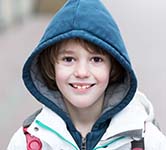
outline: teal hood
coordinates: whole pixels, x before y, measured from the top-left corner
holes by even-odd
[[[30,92],[39,102],[43,104],[62,117],[66,121],[71,122],[67,113],[59,92],[48,89],[45,85],[43,79],[42,81],[41,75],[36,63],[37,63],[38,56],[43,50],[59,41],[70,38],[79,37],[86,40],[91,42],[99,46],[105,50],[109,53],[119,62],[121,66],[125,69],[126,73],[125,82],[110,86],[108,90],[107,90],[105,107],[101,116],[97,121],[96,124],[102,123],[112,117],[120,111],[127,106],[132,99],[136,91],[137,83],[135,75],[129,59],[128,54],[118,28],[115,22],[110,13],[104,6],[100,0],[68,0],[65,4],[55,15],[52,19],[48,26],[39,43],[27,60],[24,66],[23,71],[23,78],[25,85]]]

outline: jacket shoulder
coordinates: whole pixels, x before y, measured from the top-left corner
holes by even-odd
[[[41,111],[43,109],[40,109],[38,110],[27,118],[25,121],[24,119],[23,126],[18,129],[14,134],[8,146],[7,150],[17,150],[15,149],[20,150],[26,150],[27,143],[26,142],[26,137],[24,133],[23,128],[28,127],[29,127],[36,117]]]
[[[134,101],[139,102],[142,106],[142,107],[145,111],[147,113],[147,117],[145,121],[146,122],[145,131],[145,136],[144,134],[145,140],[145,149],[148,150],[161,150],[166,149],[166,138],[164,134],[162,133],[158,127],[158,126],[155,122],[155,117],[153,108],[152,104],[148,99],[142,92],[138,91],[137,91],[134,98]]]
[[[166,149],[166,138],[164,134],[151,122],[147,122],[146,125],[145,140],[145,149],[148,150],[161,150]]]
[[[17,150],[15,149],[20,150],[26,150],[26,138],[23,131],[23,127],[20,127],[15,133],[11,139],[8,146],[7,150]]]

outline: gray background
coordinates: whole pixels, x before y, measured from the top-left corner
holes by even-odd
[[[120,29],[131,59],[139,80],[139,89],[144,92],[154,105],[156,117],[163,132],[166,133],[166,121],[165,117],[166,112],[165,105],[166,91],[165,93],[166,77],[166,65],[165,61],[166,47],[166,37],[165,39],[166,31],[166,1],[164,0],[103,0],[106,5],[111,11]],[[1,120],[0,127],[0,149],[5,149],[12,135],[21,125],[23,120],[30,114],[40,107],[40,104],[28,93],[23,84],[21,77],[21,70],[24,62],[28,55],[38,42],[51,16],[42,15],[28,17],[20,24],[16,24],[10,27],[7,31],[0,33],[0,48],[1,52],[0,59],[0,113]]]
[[[166,101],[165,103],[166,96],[166,92],[165,88],[166,82],[166,1],[164,0],[121,0],[104,0],[105,4],[111,11],[119,26],[123,37],[125,41],[130,57],[138,77],[139,85],[139,89],[145,93],[152,103],[154,107],[156,117],[158,121],[163,132],[166,133],[166,116],[165,118],[166,110]]]

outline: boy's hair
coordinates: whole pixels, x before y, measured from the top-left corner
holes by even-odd
[[[71,40],[73,40],[77,43],[81,44],[87,51],[91,53],[96,52],[103,55],[109,55],[111,61],[111,65],[110,78],[109,83],[111,83],[118,82],[123,80],[125,75],[125,71],[117,61],[107,52],[98,46],[86,40],[79,38],[74,38],[72,39],[67,39],[59,42],[52,46],[47,48],[40,53],[39,55],[37,64],[39,69],[41,72],[42,77],[46,83],[48,88],[52,90],[56,90],[58,89],[56,84],[55,77],[55,66],[54,68],[55,63],[58,63],[58,59],[59,51],[62,45],[65,44]]]

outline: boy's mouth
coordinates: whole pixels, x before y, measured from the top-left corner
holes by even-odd
[[[70,83],[69,85],[74,88],[77,89],[88,89],[95,85],[96,84],[90,84],[80,83],[76,84],[74,83]]]

